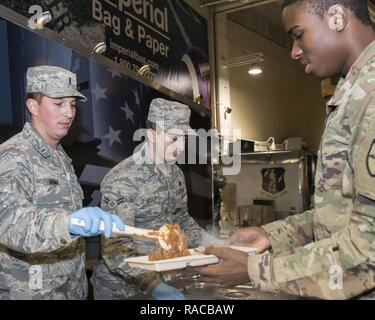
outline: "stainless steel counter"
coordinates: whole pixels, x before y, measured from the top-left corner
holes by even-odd
[[[261,292],[250,285],[252,284],[241,285],[231,288],[225,288],[220,285],[201,281],[199,275],[195,275],[189,272],[186,270],[170,271],[164,272],[160,274],[164,282],[178,289],[183,293],[187,300],[295,300],[299,299],[298,297],[281,294],[277,294]],[[152,296],[145,296],[140,294],[131,298],[137,300],[153,300]]]
[[[233,288],[224,288],[219,285],[201,282],[194,282],[189,285],[179,288],[188,300],[294,300],[297,298],[290,296],[273,294],[260,292],[249,285],[243,285],[237,286]]]
[[[183,293],[188,300],[295,300],[299,297],[269,293],[261,292],[250,285],[252,284],[241,285],[231,288],[225,288],[217,284],[202,282],[199,275],[195,275],[185,270],[178,271],[166,272],[162,275],[163,280],[170,285],[175,287]]]

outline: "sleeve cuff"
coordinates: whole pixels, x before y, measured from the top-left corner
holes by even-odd
[[[291,240],[288,236],[288,234],[284,231],[283,226],[283,222],[281,221],[277,221],[263,226],[262,227],[266,232],[273,252],[278,252],[289,249],[292,245]]]
[[[261,291],[274,292],[278,292],[278,288],[276,286],[272,281],[272,255],[268,253],[263,254],[255,255],[249,255],[248,260],[248,274],[251,281],[257,289]]]
[[[69,244],[79,238],[79,236],[72,236],[69,231],[68,216],[65,212],[58,215],[58,216],[56,220],[56,226],[55,226],[57,231],[59,242],[64,246]]]
[[[282,228],[285,222],[283,220],[279,220],[268,224],[263,225],[262,228],[268,233],[273,232]]]

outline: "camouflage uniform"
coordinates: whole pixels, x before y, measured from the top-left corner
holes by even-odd
[[[248,272],[250,278],[260,290],[282,292],[305,297],[313,297],[327,299],[347,299],[366,293],[375,287],[375,131],[375,41],[365,49],[345,78],[340,80],[334,95],[328,103],[328,117],[319,152],[316,176],[315,206],[313,210],[272,223],[264,226],[270,240],[273,252],[255,256],[248,256]]]
[[[46,96],[53,98],[71,97],[75,97],[85,102],[88,99],[77,90],[77,79],[76,74],[62,68],[54,66],[37,66],[35,67],[30,67],[27,72],[27,82],[26,93],[32,93],[39,92]]]
[[[55,150],[51,148],[35,129],[26,123],[22,132],[0,145],[0,300],[7,299],[84,299],[87,293],[87,284],[85,272],[84,239],[69,235],[68,226],[68,215],[82,207],[83,192],[78,182],[70,160],[60,145]],[[70,96],[81,97],[74,88],[75,75],[63,69],[48,66],[29,68],[27,75],[28,92],[41,92],[51,94],[58,92],[54,83],[59,85],[63,80],[67,82],[60,89],[70,85],[65,92]],[[39,85],[48,80],[49,87],[44,89],[39,86],[35,76],[44,74],[45,78]],[[45,74],[52,73],[50,78]]]
[[[178,223],[189,239],[189,247],[196,247],[199,243],[203,234],[203,229],[188,215],[187,200],[187,195],[184,176],[180,168],[175,164],[171,164],[159,166],[154,164],[148,154],[147,142],[140,146],[139,151],[119,164],[108,173],[101,184],[102,199],[101,206],[104,210],[115,212],[121,219],[127,225],[149,229],[158,229],[165,223]],[[125,258],[133,256],[147,255],[158,247],[153,240],[130,238],[106,239],[102,238],[101,251],[102,257],[95,269],[91,281],[94,287],[95,299],[126,299],[140,293],[149,294],[161,281],[157,273],[131,268],[124,262]],[[156,124],[161,119],[166,129],[178,129],[184,132],[189,128],[188,123],[191,111],[185,106],[181,115],[177,103],[168,101],[169,111],[163,109],[163,117],[171,116],[170,121],[162,119],[162,115],[155,115],[153,111],[162,107],[158,105],[153,109],[154,104],[164,100],[156,99],[151,104],[148,119]]]
[[[71,161],[60,145],[57,150],[51,149],[38,133],[27,122],[22,132],[16,135],[0,146],[0,299],[83,299],[86,295],[86,279],[84,267],[84,239],[70,236],[67,223],[68,215],[82,207],[83,194],[72,166]],[[39,270],[41,274],[42,284],[36,284],[38,275],[32,275]]]

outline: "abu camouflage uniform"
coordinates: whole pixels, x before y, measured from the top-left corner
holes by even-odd
[[[375,287],[375,41],[365,49],[345,78],[340,80],[334,95],[327,105],[328,115],[326,128],[322,138],[318,159],[316,177],[315,206],[312,210],[264,226],[270,240],[273,252],[255,256],[248,256],[248,275],[259,290],[277,291],[299,296],[327,299],[346,299],[365,294]]]
[[[202,236],[203,229],[189,216],[187,208],[187,195],[184,176],[180,168],[176,165],[165,165],[163,171],[157,166],[150,164],[137,165],[141,156],[143,160],[147,151],[145,143],[140,151],[119,164],[107,174],[101,185],[102,199],[101,206],[104,210],[114,212],[119,216],[126,225],[149,229],[158,229],[163,225],[167,223],[179,224],[189,240],[189,248],[198,246]],[[147,255],[158,247],[154,240],[141,239],[126,237],[114,239],[106,239],[102,237],[101,252],[102,259],[95,268],[91,281],[94,287],[95,299],[125,299],[141,293],[148,294],[161,281],[157,273],[131,268],[123,260],[128,257]],[[165,174],[165,170],[169,170],[169,174]]]
[[[87,285],[85,271],[85,253],[84,239],[70,235],[68,229],[68,215],[82,207],[83,192],[78,182],[70,160],[60,145],[54,151],[28,122],[22,132],[14,136],[0,146],[0,300],[5,299],[85,299],[87,292]]]
[[[26,93],[40,93],[51,98],[74,97],[78,98],[82,101],[87,101],[87,98],[83,95],[77,90],[77,79],[76,74],[65,69],[55,66],[45,65],[47,66],[37,66],[28,68],[27,73],[27,80]]]
[[[195,247],[199,245],[203,235],[209,242],[210,237],[188,214],[186,185],[182,171],[176,164],[155,165],[150,158],[147,142],[140,146],[136,153],[119,164],[108,173],[101,184],[102,199],[101,205],[104,210],[115,212],[126,225],[149,229],[158,229],[166,223],[179,224],[189,240],[189,247]],[[123,260],[128,257],[147,255],[159,246],[152,240],[132,238],[104,239],[102,236],[101,251],[102,258],[95,268],[91,281],[94,287],[95,299],[124,299],[133,297],[139,294],[149,294],[161,281],[157,273],[131,268]],[[190,110],[187,106],[179,103],[158,98],[151,101],[148,120],[160,126],[166,131],[178,130],[180,134],[186,134],[190,128],[189,124]]]

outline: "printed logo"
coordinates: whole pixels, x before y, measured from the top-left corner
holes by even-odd
[[[275,195],[282,192],[285,188],[285,183],[284,179],[285,169],[283,168],[266,168],[261,170],[262,175],[263,179],[262,185],[262,189],[266,192],[270,194]]]

